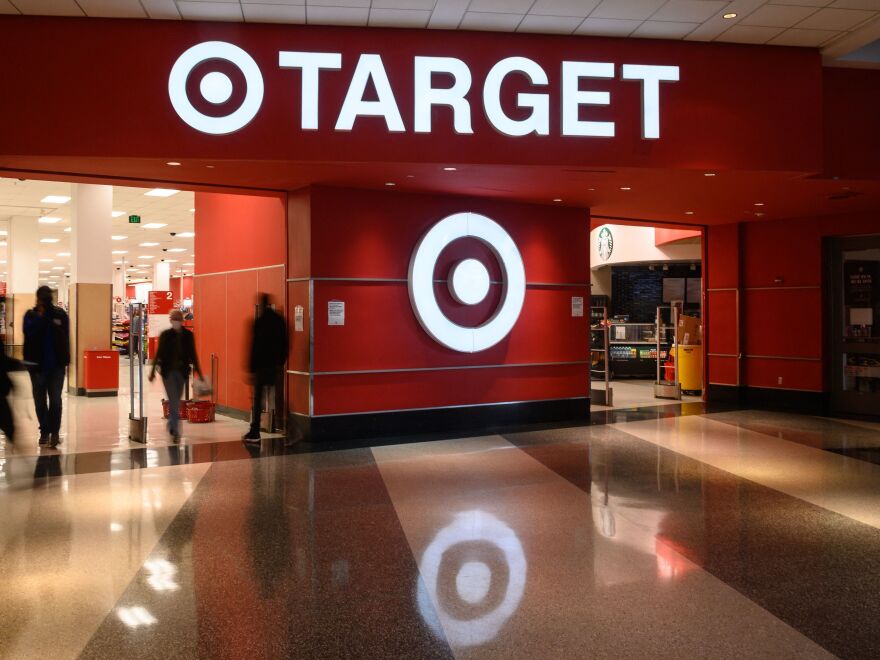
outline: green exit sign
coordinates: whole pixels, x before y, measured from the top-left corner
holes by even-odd
[[[128,218],[129,223],[134,224],[139,224],[141,221],[141,217],[138,215],[130,215]]]

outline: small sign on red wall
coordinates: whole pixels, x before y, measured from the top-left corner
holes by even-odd
[[[159,314],[167,314],[173,309],[173,293],[170,291],[150,291],[148,301],[148,311],[150,315]]]

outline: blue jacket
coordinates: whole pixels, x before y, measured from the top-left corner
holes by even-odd
[[[35,308],[28,311],[25,315],[23,323],[24,338],[24,359],[38,364],[40,372],[47,373],[60,368],[66,368],[70,363],[69,322],[67,314],[60,308],[53,306],[45,310],[44,314],[40,315]]]

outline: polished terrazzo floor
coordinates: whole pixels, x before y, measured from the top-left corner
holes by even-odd
[[[136,448],[118,445],[81,453],[0,455],[0,501],[5,523],[0,530],[0,658],[179,658],[375,657],[540,658],[551,657],[876,658],[880,649],[880,465],[859,456],[880,449],[880,424],[755,411],[721,410],[692,403],[596,410],[590,425],[357,448],[289,446],[274,438],[252,448],[230,441]]]

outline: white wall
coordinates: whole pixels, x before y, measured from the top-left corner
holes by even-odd
[[[655,245],[655,228],[609,224],[598,227],[590,232],[590,266],[594,270],[603,266],[633,263],[675,261],[701,261],[701,243],[672,244],[659,247]],[[613,249],[609,259],[603,260],[599,254],[599,234],[603,226],[611,231],[613,242]],[[593,293],[597,295],[595,286]]]

